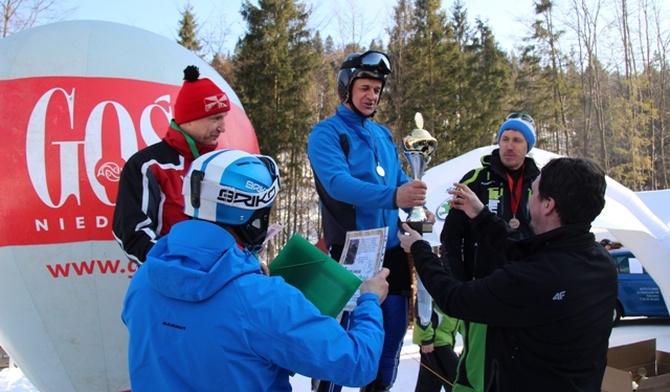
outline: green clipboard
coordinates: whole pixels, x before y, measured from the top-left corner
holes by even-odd
[[[281,276],[286,282],[300,290],[324,315],[335,317],[339,314],[361,284],[361,280],[356,276],[307,240],[296,233],[289,240],[273,261],[269,264],[270,276]]]

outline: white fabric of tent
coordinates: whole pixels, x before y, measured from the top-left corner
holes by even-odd
[[[591,226],[594,230],[605,229],[614,235],[624,246],[632,251],[658,284],[666,301],[670,300],[670,227],[650,210],[634,192],[607,176],[606,206]],[[425,233],[424,238],[436,247],[440,244],[440,237],[446,213],[444,206],[449,197],[445,191],[472,169],[481,166],[481,157],[488,154],[498,146],[493,145],[476,149],[426,170],[422,180],[428,184],[428,191],[426,207],[435,213],[437,220],[432,233]],[[561,156],[535,147],[529,154],[536,162],[540,168],[550,160]]]
[[[670,189],[665,189],[663,190],[635,192],[638,196],[651,211],[661,219],[666,225],[670,226],[670,208],[667,207],[670,205]]]

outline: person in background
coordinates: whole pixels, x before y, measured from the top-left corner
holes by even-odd
[[[533,117],[521,112],[510,113],[497,131],[497,138],[499,147],[481,158],[482,166],[466,173],[460,181],[475,193],[479,200],[523,238],[532,235],[531,221],[528,205],[533,180],[538,176],[539,170],[533,159],[526,156],[534,147],[536,140],[536,134]],[[487,276],[503,265],[504,258],[484,241],[476,230],[472,228],[468,218],[460,209],[450,209],[440,235],[443,257],[453,276],[463,282]],[[486,345],[487,333],[487,326],[475,321],[462,321],[462,329],[464,346],[459,363],[457,382],[479,391],[484,389],[483,381],[479,376],[483,366],[484,356],[478,353]]]
[[[167,234],[173,225],[186,219],[181,191],[183,178],[193,160],[203,154],[216,149],[218,136],[225,131],[224,119],[231,107],[227,95],[209,79],[201,78],[198,67],[191,65],[184,69],[184,82],[179,92],[174,105],[174,117],[163,139],[159,142],[139,150],[128,159],[121,173],[113,218],[112,229],[114,237],[121,246],[129,259],[140,265],[144,262],[147,254],[159,238]]]
[[[459,320],[448,316],[433,303],[430,320],[424,325],[419,315],[415,315],[413,330],[413,343],[420,346],[420,366],[416,384],[415,392],[439,392],[443,387],[445,392],[451,392],[453,383],[456,376],[456,372],[459,356],[453,351],[459,326]],[[419,306],[415,306],[415,311]]]
[[[498,147],[489,154],[481,158],[482,166],[474,169],[465,174],[459,182],[468,186],[488,208],[524,237],[531,236],[530,217],[527,205],[533,180],[538,176],[539,170],[533,159],[526,156],[534,147],[536,140],[534,121],[529,115],[518,112],[512,112],[497,131]],[[440,235],[443,252],[452,274],[463,281],[482,278],[501,266],[501,258],[481,240],[476,231],[472,229],[465,214],[457,209],[449,211]]]
[[[426,201],[426,184],[419,180],[411,180],[403,170],[397,147],[389,130],[385,127],[372,121],[388,77],[392,70],[390,62],[386,54],[376,51],[349,54],[341,66],[338,74],[337,91],[341,103],[333,116],[315,125],[309,137],[307,151],[314,174],[316,187],[320,203],[325,244],[333,259],[340,260],[347,231],[361,230],[389,227],[383,266],[389,269],[389,296],[383,304],[385,339],[378,375],[375,381],[366,387],[364,391],[385,391],[390,389],[396,378],[400,352],[409,320],[409,300],[411,296],[411,274],[407,255],[399,246],[399,241],[395,235],[399,220],[399,208],[408,209],[415,206],[423,206]],[[319,391],[339,391],[340,387],[323,381],[319,386]],[[430,211],[426,211],[429,220],[434,221],[436,217]],[[346,313],[342,318],[343,326],[349,322]]]
[[[607,360],[608,342],[612,326],[612,313],[617,301],[618,276],[616,266],[608,252],[595,241],[595,236],[590,232],[591,224],[604,208],[606,183],[604,170],[592,160],[581,158],[557,158],[547,163],[534,183],[528,206],[535,235],[518,240],[519,234],[481,202],[476,194],[464,184],[458,182],[449,193],[455,196],[451,201],[451,207],[464,212],[483,240],[505,257],[505,263],[487,277],[463,282],[451,277],[431,248],[418,233],[403,225],[408,235],[398,232],[403,248],[411,252],[420,279],[438,306],[448,314],[460,319],[488,324],[486,346],[477,348],[479,355],[485,355],[480,377],[485,382],[482,388],[456,383],[452,391],[576,392],[581,391],[600,391]]]
[[[613,242],[610,240],[606,238],[600,241],[600,243],[605,249],[609,251],[613,249]]]
[[[186,215],[193,218],[178,223],[151,248],[143,265],[132,277],[123,305],[122,318],[129,332],[128,356],[131,387],[134,392],[152,391],[290,391],[289,375],[293,372],[313,377],[333,380],[344,385],[359,387],[367,384],[376,377],[384,336],[381,306],[388,292],[387,269],[362,283],[356,309],[351,312],[351,328],[346,332],[333,317],[325,316],[295,288],[279,277],[268,277],[262,271],[256,258],[267,232],[271,209],[280,186],[279,176],[275,162],[270,157],[250,154],[239,150],[218,150],[201,156],[194,161],[184,180],[183,197]]]

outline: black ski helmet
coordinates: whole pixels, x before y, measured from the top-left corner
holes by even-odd
[[[338,74],[337,90],[341,103],[350,102],[351,98],[351,90],[354,80],[358,78],[368,78],[382,81],[382,91],[389,75],[392,70],[391,63],[387,55],[381,52],[372,50],[364,53],[353,53],[348,56],[342,64]]]

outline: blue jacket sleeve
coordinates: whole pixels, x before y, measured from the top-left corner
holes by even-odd
[[[259,328],[256,340],[251,343],[258,353],[272,362],[285,369],[309,377],[324,380],[329,380],[339,385],[358,387],[366,385],[376,377],[384,337],[381,308],[378,302],[378,296],[371,293],[361,295],[353,312],[350,329],[346,332],[335,319],[322,315],[298,290],[281,281],[273,287],[273,295],[260,296],[262,303],[254,305],[256,313],[261,309],[269,310],[266,314],[251,313],[249,321],[263,319],[252,328]],[[282,298],[281,302],[275,299]]]

